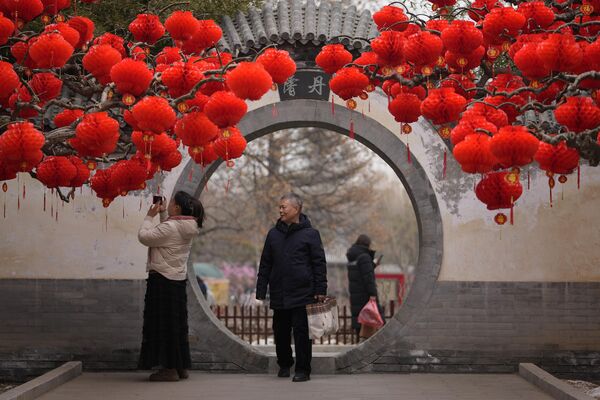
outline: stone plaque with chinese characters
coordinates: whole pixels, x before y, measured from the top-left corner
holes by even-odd
[[[329,82],[330,76],[322,71],[314,70],[299,70],[283,84],[278,85],[279,94],[282,101],[297,99],[315,99],[328,100],[330,95]]]

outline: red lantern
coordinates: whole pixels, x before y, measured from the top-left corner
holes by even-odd
[[[14,20],[18,20],[28,22],[34,19],[42,13],[44,9],[44,6],[41,0],[2,0],[0,3],[0,9]]]
[[[3,155],[2,151],[2,147],[0,145],[0,182],[3,181],[15,179],[17,175],[18,170],[15,164],[8,163]]]
[[[127,52],[124,45],[124,39],[118,36],[111,33],[104,33],[104,34],[96,38],[93,43],[95,45],[109,45],[119,52],[122,58],[127,58]]]
[[[442,40],[437,36],[427,31],[423,31],[409,36],[406,41],[404,47],[404,53],[406,61],[418,66],[423,66],[432,64],[436,62],[442,53],[443,45]]]
[[[167,100],[161,97],[151,96],[147,96],[138,102],[131,110],[139,128],[159,134],[172,128],[176,121],[176,114],[175,112]]]
[[[108,112],[97,112],[85,115],[80,123],[77,125],[75,138],[71,139],[70,143],[78,152],[82,157],[100,157],[104,155],[112,153],[115,149],[119,136],[119,122],[108,116]]]
[[[571,174],[579,165],[579,154],[577,150],[573,148],[569,148],[563,140],[556,145],[552,145],[544,142],[540,142],[539,147],[535,155],[535,159],[539,164],[540,169],[555,174]]]
[[[159,16],[152,14],[138,14],[136,18],[129,25],[129,30],[133,35],[136,42],[143,42],[153,46],[165,33],[165,28],[160,21]]]
[[[44,6],[44,10],[43,11],[47,14],[51,15],[55,15],[57,14],[62,10],[67,8],[71,6],[70,0],[41,0]]]
[[[38,180],[47,187],[50,188],[66,187],[70,185],[71,181],[77,176],[77,169],[73,163],[65,156],[51,156],[44,159],[37,167],[36,171]]]
[[[296,71],[296,64],[287,51],[283,50],[278,50],[271,48],[269,48],[255,60],[262,65],[271,76],[274,83],[281,84],[285,83]]]
[[[222,29],[212,20],[198,20],[198,29],[191,38],[183,43],[182,50],[188,54],[199,53],[207,49],[207,48],[215,46],[222,36]]]
[[[25,119],[38,117],[38,111],[32,107],[34,104],[33,98],[27,87],[21,86],[16,93],[11,95],[8,101],[9,106],[12,110],[16,110],[17,102],[22,103],[19,111],[18,116]]]
[[[156,64],[165,64],[170,65],[177,62],[181,61],[182,57],[180,53],[180,48],[176,47],[164,47],[161,51],[156,58]]]
[[[402,9],[394,6],[384,6],[377,12],[373,14],[373,19],[376,24],[379,31],[384,31],[390,29],[396,31],[404,31],[407,27],[408,18],[405,14]]]
[[[525,24],[526,20],[524,15],[516,11],[511,7],[498,7],[493,8],[485,17],[483,23],[483,33],[487,42],[491,44],[502,44],[508,39],[505,37],[516,37]]]
[[[513,172],[500,171],[502,172],[492,172],[485,176],[477,185],[475,190],[477,198],[485,204],[488,210],[505,209],[512,208],[514,204],[522,194],[523,189],[517,174]]]
[[[535,80],[543,78],[549,75],[551,71],[545,67],[537,52],[538,43],[527,43],[519,50],[518,50],[513,58],[516,66],[517,66],[524,76],[530,79]]]
[[[366,89],[369,84],[369,79],[358,67],[347,67],[339,70],[330,81],[329,85],[332,91],[343,99],[348,100],[354,97],[360,96]]]
[[[46,26],[43,32],[50,33],[57,32],[62,35],[65,40],[74,47],[79,43],[80,35],[78,31],[71,27],[67,23],[59,22],[61,23],[51,24]]]
[[[190,147],[197,147],[202,146],[216,138],[219,132],[219,128],[202,112],[191,112],[185,115],[175,124],[175,134],[181,139],[183,144]]]
[[[537,49],[537,54],[546,69],[559,72],[570,72],[574,71],[579,67],[583,60],[583,52],[581,48],[575,41],[573,35],[569,34],[550,34],[547,39],[538,44]]]
[[[453,88],[442,88],[438,89],[431,89],[427,98],[421,103],[421,112],[423,116],[431,120],[434,124],[441,125],[458,120],[460,114],[464,109],[467,103],[466,99],[455,92]]]
[[[191,39],[198,30],[200,24],[190,11],[184,11],[176,10],[165,21],[165,26],[170,35],[174,40],[181,41],[185,41]]]
[[[170,171],[181,163],[182,159],[181,153],[176,148],[172,151],[166,153],[158,159],[159,165],[162,170],[166,171]]]
[[[96,192],[97,197],[101,198],[104,208],[108,207],[115,197],[119,195],[118,189],[112,180],[111,176],[115,169],[111,167],[104,170],[97,170],[93,177],[90,180],[90,185],[92,189]]]
[[[499,0],[475,0],[471,5],[468,12],[469,17],[473,20],[477,22],[484,18],[492,9],[500,5]]]
[[[51,73],[35,73],[30,81],[30,85],[36,95],[44,102],[51,100],[57,97],[61,94],[63,82],[57,77]]]
[[[490,150],[490,142],[491,138],[485,134],[471,134],[473,135],[468,135],[454,147],[453,152],[455,158],[460,165],[463,171],[467,173],[485,173],[491,171],[493,167],[497,162]]]
[[[209,119],[220,128],[224,128],[236,125],[243,117],[246,113],[247,109],[246,103],[241,99],[237,97],[231,92],[219,91],[211,95],[210,98],[204,107],[204,111]]]
[[[452,52],[460,54],[468,54],[473,52],[479,47],[483,45],[483,35],[481,31],[475,27],[474,23],[470,21],[460,20],[454,20],[448,27],[441,32],[441,39],[446,49]]]
[[[35,42],[29,48],[29,55],[36,64],[38,68],[60,68],[64,66],[73,53],[74,49],[59,33],[47,33],[39,36]]]
[[[333,74],[346,65],[352,62],[352,54],[341,44],[331,44],[323,46],[323,47],[315,59],[316,64],[328,74]]]
[[[119,92],[123,95],[125,104],[133,104],[135,99],[128,98],[131,96],[136,97],[141,95],[147,91],[152,80],[153,75],[146,65],[143,61],[136,61],[130,58],[126,58],[114,65],[111,69],[110,75],[111,79],[115,84]]]
[[[446,51],[444,58],[449,67],[453,68],[458,71],[467,71],[475,68],[481,66],[481,61],[485,53],[485,49],[482,45],[472,52],[465,54],[459,53],[455,53],[450,51]]]
[[[222,158],[227,161],[241,157],[245,149],[247,144],[246,140],[238,129],[234,127],[229,127],[222,130],[218,138],[213,143],[215,152]]]
[[[215,152],[214,147],[212,142],[205,144],[207,145],[192,148],[190,147],[188,151],[193,160],[198,164],[204,167],[211,163],[219,158],[219,155]]]
[[[162,72],[161,77],[162,82],[167,86],[170,96],[176,98],[188,93],[194,88],[197,83],[204,79],[204,74],[192,63],[176,62]]]
[[[13,34],[15,27],[12,21],[9,19],[3,16],[3,15],[0,11],[0,46],[1,46],[7,43],[10,36]]]
[[[84,164],[82,160],[78,157],[74,156],[67,156],[68,160],[75,166],[77,172],[75,176],[67,186],[72,187],[81,187],[89,178],[90,174],[90,170],[87,165]]]
[[[90,19],[85,17],[77,16],[72,18],[67,22],[69,26],[78,31],[80,35],[80,39],[75,48],[81,48],[89,42],[93,38],[95,27],[94,22]]]
[[[539,146],[539,140],[530,133],[526,127],[522,126],[506,126],[499,129],[498,133],[493,136],[490,143],[490,149],[492,153],[496,158],[505,168],[523,166],[532,162]]]
[[[450,23],[451,22],[445,19],[431,19],[427,21],[425,25],[426,29],[430,30],[434,30],[441,33],[442,32],[449,26]]]
[[[83,110],[77,109],[65,109],[59,113],[55,116],[53,121],[56,127],[59,128],[69,126],[79,118],[81,118],[84,114]]]
[[[393,115],[396,121],[402,123],[409,123],[416,122],[421,114],[420,108],[421,102],[415,94],[409,93],[400,93],[395,97],[393,101],[389,103],[388,108],[389,112]]]
[[[5,162],[13,165],[15,170],[23,172],[31,171],[41,160],[43,156],[41,149],[44,145],[45,139],[44,135],[29,122],[16,122],[8,125],[8,129],[0,136],[0,151]]]
[[[37,68],[36,64],[33,60],[29,55],[29,49],[30,45],[36,41],[38,37],[34,37],[27,42],[17,42],[11,46],[11,53],[16,60],[17,63],[22,65],[28,68]]]
[[[147,166],[143,159],[133,157],[129,160],[121,160],[112,166],[113,170],[111,176],[112,183],[116,188],[120,195],[125,196],[130,191],[140,190],[145,188],[146,186],[145,182],[147,177]]]
[[[594,129],[600,125],[600,109],[593,102],[591,98],[587,97],[567,97],[567,102],[557,107],[554,111],[555,117],[557,122],[565,126],[571,131],[578,133],[588,129]]]
[[[463,119],[468,115],[478,115],[482,116],[487,120],[492,123],[498,128],[508,125],[508,118],[505,112],[490,105],[483,103],[476,103],[463,114]]]
[[[261,64],[256,62],[241,62],[237,67],[226,74],[226,81],[227,85],[236,96],[242,99],[259,100],[263,95],[269,91],[273,84],[273,80],[269,74]]]
[[[14,70],[11,64],[0,60],[0,103],[4,102],[3,100],[11,96],[20,85],[20,81],[18,76]]]
[[[454,88],[456,93],[468,99],[471,99],[475,97],[478,91],[474,90],[467,92],[466,90],[470,89],[474,89],[477,85],[468,76],[461,74],[451,74],[445,79],[440,83],[440,87],[449,87]]]
[[[493,135],[499,130],[495,125],[488,121],[483,116],[472,114],[461,117],[459,124],[454,127],[451,132],[451,141],[453,145],[456,145],[464,140],[466,136],[474,134],[485,133],[482,131],[476,131],[476,129],[483,129],[489,132]]]
[[[427,95],[426,90],[422,86],[418,86],[410,87],[402,85],[400,83],[389,80],[388,82],[394,82],[390,89],[388,94],[394,98],[401,93],[410,93],[415,95],[421,100],[425,99],[426,95]]]
[[[94,76],[94,77],[100,84],[105,85],[111,82],[111,78],[110,74],[112,67],[121,61],[121,55],[118,50],[107,44],[99,45],[92,46],[83,58],[83,67]]]
[[[403,49],[404,45],[405,37],[402,32],[392,31],[383,31],[381,35],[371,41],[371,48],[377,55],[379,65],[392,67],[404,63],[404,53]]]
[[[199,91],[197,91],[193,99],[188,100],[184,101],[186,106],[189,111],[203,111],[205,106],[208,102],[210,98],[210,97],[205,95]]]
[[[517,11],[524,15],[526,19],[526,30],[531,31],[535,29],[546,29],[555,21],[555,15],[551,8],[546,6],[543,1],[535,1],[529,2],[520,3],[517,8]]]

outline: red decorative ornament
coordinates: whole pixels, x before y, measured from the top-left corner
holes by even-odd
[[[500,5],[500,2],[497,0],[475,0],[471,5],[468,12],[469,17],[473,20],[477,22],[481,20],[494,8]]]
[[[546,6],[544,2],[540,1],[534,1],[530,2],[525,2],[518,4],[517,11],[524,15],[526,19],[526,30],[531,31],[535,29],[546,29],[555,21],[555,15],[551,8]]]
[[[193,99],[184,101],[186,106],[187,106],[187,110],[190,111],[203,111],[205,106],[208,102],[210,98],[210,97],[205,95],[200,92],[196,92],[195,96]]]
[[[35,68],[37,67],[35,63],[32,58],[28,54],[30,45],[37,40],[37,37],[31,39],[27,42],[17,42],[11,46],[11,53],[16,60],[17,63],[22,65],[28,68]]]
[[[498,128],[508,125],[508,118],[505,112],[490,105],[483,103],[474,103],[473,106],[464,112],[462,117],[464,118],[469,115],[476,115],[483,116],[487,120],[492,123]]]
[[[371,47],[373,52],[377,54],[379,65],[393,67],[402,64],[404,61],[404,53],[403,49],[404,45],[405,37],[403,33],[395,31],[383,31],[381,35],[371,41]]]
[[[570,174],[578,167],[580,158],[577,150],[566,145],[565,141],[562,141],[555,145],[552,145],[541,141],[538,150],[535,155],[535,159],[539,164],[540,169],[555,174]]]
[[[497,133],[498,129],[494,124],[486,120],[483,116],[475,114],[470,114],[461,118],[459,124],[454,127],[451,131],[450,138],[453,145],[456,145],[464,140],[467,135],[486,133],[483,131],[476,131],[476,129],[482,129],[488,131],[493,135]]]
[[[77,172],[75,176],[67,186],[70,187],[81,187],[89,178],[90,174],[90,170],[87,165],[83,163],[83,162],[79,157],[73,156],[67,156],[68,160],[75,166]]]
[[[81,48],[86,45],[93,38],[95,27],[94,22],[88,18],[79,16],[76,16],[67,21],[68,25],[79,32],[80,38],[75,48]]]
[[[104,170],[97,170],[93,177],[90,180],[90,185],[92,189],[96,192],[97,197],[102,198],[103,207],[108,207],[114,199],[116,197],[119,195],[118,189],[112,180],[112,173],[114,172],[114,168],[111,167]]]
[[[4,103],[4,100],[6,100],[19,88],[20,84],[20,80],[13,67],[9,62],[0,61],[0,103]]]
[[[498,7],[493,8],[485,17],[483,21],[483,33],[487,42],[491,44],[502,44],[507,40],[506,36],[515,38],[518,35],[525,24],[526,20],[524,15],[516,11],[511,7]]]
[[[333,74],[346,65],[352,62],[353,55],[341,44],[331,44],[323,46],[323,47],[315,59],[316,64],[328,74]]]
[[[406,61],[418,66],[423,66],[435,63],[442,52],[443,46],[444,46],[440,37],[426,31],[422,31],[408,37],[404,45],[404,54]]]
[[[408,18],[402,9],[394,6],[384,6],[377,12],[373,14],[373,19],[376,24],[379,31],[381,32],[387,30],[402,31],[406,30],[407,26]]]
[[[79,43],[80,35],[78,31],[71,27],[67,23],[61,22],[60,23],[52,24],[46,26],[43,32],[50,33],[58,33],[63,36],[66,41],[74,47]]]
[[[222,130],[218,138],[213,143],[214,150],[220,157],[227,161],[241,157],[245,149],[247,144],[246,140],[238,129],[234,127],[229,127]]]
[[[448,66],[458,71],[464,72],[475,68],[481,66],[481,61],[485,53],[485,48],[481,46],[477,48],[477,49],[470,53],[465,54],[459,53],[455,53],[450,51],[446,51],[444,58]]]
[[[366,89],[369,84],[369,79],[358,67],[347,67],[339,70],[330,80],[329,85],[333,92],[344,100],[348,100],[354,97],[360,96]]]
[[[136,61],[130,58],[126,58],[114,65],[111,69],[110,75],[111,79],[115,84],[118,91],[126,97],[126,95],[137,97],[145,93],[148,89],[153,75],[146,65],[143,61]]]
[[[188,151],[193,160],[198,164],[204,167],[215,161],[219,158],[219,155],[215,152],[214,148],[213,143],[207,143],[206,145],[192,148],[188,148]]]
[[[448,27],[441,32],[441,39],[445,48],[452,52],[460,54],[467,54],[471,53],[481,46],[483,45],[483,35],[481,31],[475,27],[474,23],[470,21],[460,20],[454,20]]]
[[[191,39],[198,30],[200,25],[199,21],[193,16],[192,12],[188,11],[182,11],[178,10],[173,12],[165,21],[165,26],[173,40],[180,41],[185,41]]]
[[[42,0],[43,6],[44,4],[44,8],[43,12],[50,15],[54,15],[58,14],[61,10],[65,9],[71,6],[71,4],[70,0]]]
[[[41,160],[43,156],[41,149],[44,145],[45,139],[44,135],[29,122],[16,122],[8,125],[7,129],[0,137],[0,152],[5,162],[12,165],[16,171],[27,172],[32,170]]]
[[[95,45],[105,45],[103,44],[109,45],[119,52],[122,58],[127,58],[127,52],[124,45],[124,39],[116,35],[107,32],[100,36],[95,39],[93,43]]]
[[[166,47],[157,55],[156,60],[157,66],[161,64],[165,64],[170,65],[177,62],[182,61],[181,49],[177,47]]]
[[[145,182],[147,177],[147,163],[142,159],[133,157],[129,160],[121,160],[112,166],[113,170],[111,176],[111,180],[120,195],[125,196],[130,191],[140,190],[145,188],[146,186]]]
[[[65,156],[51,156],[45,158],[37,167],[36,171],[38,180],[48,188],[68,187],[73,179],[77,176],[77,169],[73,163]]]
[[[538,44],[537,49],[537,54],[546,69],[558,72],[573,72],[580,66],[583,60],[583,52],[581,48],[575,41],[573,35],[569,34],[550,34],[547,39]]]
[[[598,108],[590,97],[567,97],[566,102],[555,109],[554,114],[557,122],[567,127],[570,131],[578,133],[588,129],[592,129],[598,127],[600,124],[600,108]]]
[[[15,26],[11,20],[3,16],[2,12],[0,12],[0,46],[1,46],[7,43],[9,38],[13,33],[15,29]]]
[[[271,75],[273,82],[280,84],[285,83],[296,71],[296,64],[287,51],[283,50],[278,50],[271,48],[269,48],[259,56],[256,60],[258,63],[262,64],[266,71]]]
[[[63,83],[60,79],[53,74],[48,72],[44,73],[38,73],[34,74],[30,82],[30,85],[36,95],[44,102],[51,100],[57,97],[61,94]]]
[[[78,152],[83,157],[100,157],[104,155],[112,153],[115,149],[119,136],[119,122],[108,116],[108,112],[97,112],[84,115],[82,121],[77,125],[76,130],[75,138],[70,139],[70,143]]]
[[[453,88],[441,88],[439,89],[431,89],[427,98],[421,103],[421,112],[423,116],[429,119],[435,124],[440,125],[452,122],[458,120],[460,113],[464,110],[467,103],[466,99],[455,92]]]
[[[526,127],[522,126],[506,126],[499,129],[497,133],[492,138],[490,144],[490,149],[492,153],[504,168],[524,166],[532,162],[539,146],[539,140],[530,133]]]
[[[260,63],[256,62],[240,62],[237,67],[226,74],[226,84],[235,95],[241,99],[258,100],[272,87],[273,81],[270,75]]]
[[[26,23],[34,19],[42,13],[44,9],[44,5],[41,0],[2,0],[0,3],[0,10],[5,14],[10,16],[13,21],[21,21]]]
[[[8,101],[9,106],[12,110],[16,110],[17,102],[22,103],[19,111],[18,116],[25,119],[34,118],[38,116],[38,111],[32,107],[34,104],[33,98],[27,87],[21,86],[16,93],[11,95]]]
[[[490,150],[490,144],[491,138],[484,134],[471,134],[473,135],[468,135],[454,147],[453,152],[455,158],[460,165],[463,171],[467,173],[486,173],[492,170],[492,169],[497,162]]]
[[[515,202],[522,196],[523,189],[517,173],[513,172],[500,171],[490,173],[483,178],[476,186],[475,191],[477,198],[486,205],[488,210],[509,209],[513,207]]]
[[[230,92],[220,91],[211,95],[210,98],[204,107],[204,111],[209,119],[220,128],[224,128],[236,125],[243,117],[247,111],[247,106],[244,101]]]
[[[107,44],[105,44],[92,46],[83,58],[83,67],[94,76],[94,77],[100,84],[105,85],[112,81],[110,73],[113,66],[120,62],[122,59],[121,55],[118,50]]]
[[[55,116],[53,121],[56,127],[59,128],[69,126],[79,118],[81,118],[84,114],[83,110],[77,109],[67,109],[62,111]]]
[[[176,62],[162,72],[161,77],[162,82],[167,86],[170,96],[176,98],[188,93],[194,88],[197,83],[204,79],[204,75],[199,68],[198,68],[192,63]]]
[[[151,96],[147,96],[138,102],[131,110],[139,128],[143,130],[151,131],[158,134],[171,129],[176,121],[176,114],[175,112],[167,100],[161,97]]]
[[[198,20],[198,29],[190,39],[185,41],[181,49],[188,54],[199,53],[207,49],[207,48],[215,46],[222,36],[222,29],[212,20]]]
[[[415,94],[409,93],[399,93],[390,104],[389,102],[388,108],[389,112],[393,115],[396,121],[402,123],[409,123],[416,122],[421,114],[420,108],[421,106],[421,101]]]
[[[538,47],[537,43],[526,43],[521,49],[517,51],[513,58],[516,65],[525,77],[535,80],[543,78],[549,75],[551,71],[550,69],[545,67],[544,64],[538,55],[537,48]]]
[[[182,119],[178,120],[175,126],[175,133],[181,140],[183,144],[189,147],[198,147],[203,146],[217,137],[219,133],[219,129],[203,112],[191,112],[184,115]]]
[[[143,42],[153,46],[165,33],[165,28],[160,21],[159,16],[152,14],[138,14],[136,18],[129,25],[129,30],[133,35],[136,42]]]
[[[60,68],[64,66],[73,53],[74,49],[59,33],[47,33],[39,36],[35,42],[29,48],[29,55],[36,64],[38,68]]]
[[[475,97],[478,91],[473,90],[468,92],[465,90],[477,88],[475,82],[467,76],[462,74],[451,74],[440,83],[440,87],[449,87],[454,88],[455,92],[460,95],[468,99],[471,99]]]

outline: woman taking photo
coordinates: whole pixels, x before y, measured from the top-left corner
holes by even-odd
[[[186,286],[187,282],[187,263],[193,238],[198,235],[204,219],[204,210],[201,202],[182,190],[174,195],[166,208],[162,202],[157,202],[151,206],[138,233],[138,239],[144,245],[149,247],[147,265],[148,276],[143,319],[143,337],[138,369],[150,369],[160,367],[159,371],[150,375],[150,381],[177,381],[188,377],[187,369],[191,368],[191,361],[188,337],[187,304]],[[152,220],[160,212],[160,223],[156,226]]]

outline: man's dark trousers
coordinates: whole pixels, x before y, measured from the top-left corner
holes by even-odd
[[[274,310],[273,321],[273,327],[275,339],[277,359],[278,365],[282,368],[290,368],[294,363],[291,346],[291,335],[293,329],[296,355],[296,364],[295,371],[310,374],[311,370],[312,346],[312,341],[309,337],[309,330],[306,309],[304,306],[298,308]]]

